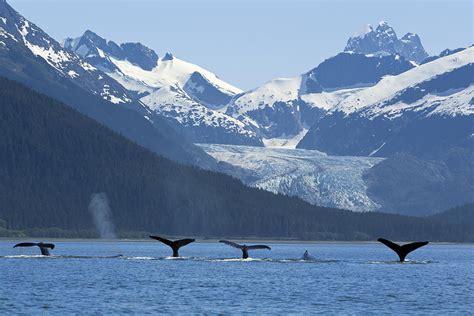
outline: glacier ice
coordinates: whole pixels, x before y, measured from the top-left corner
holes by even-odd
[[[317,205],[347,209],[355,211],[375,211],[381,207],[367,195],[367,187],[362,177],[362,173],[383,160],[384,158],[343,156],[333,156],[314,150],[279,148],[268,148],[232,145],[212,144],[198,144],[202,149],[219,161],[223,161],[242,168],[252,171],[253,178],[242,176],[241,180],[250,186],[260,188],[275,193],[280,193],[292,196],[297,196],[310,203]]]

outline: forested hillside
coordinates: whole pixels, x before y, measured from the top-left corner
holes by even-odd
[[[467,145],[463,147],[453,148],[438,155],[437,159],[425,159],[406,154],[397,154],[376,165],[364,173],[364,179],[368,186],[368,195],[383,206],[383,212],[397,213],[405,215],[424,216],[440,212],[455,205],[474,203],[474,147]]]
[[[423,239],[453,241],[473,241],[473,227],[457,221],[444,221],[444,217],[416,218],[376,213],[359,213],[313,206],[299,199],[274,194],[244,186],[240,181],[228,176],[178,164],[156,155],[106,128],[63,104],[12,81],[0,79],[0,231],[22,230],[39,233],[50,231],[80,235],[84,235],[93,230],[93,220],[88,208],[92,193],[106,192],[112,213],[112,219],[120,234],[142,231],[173,235],[263,237],[318,239],[353,239],[368,240],[381,236],[400,240]]]

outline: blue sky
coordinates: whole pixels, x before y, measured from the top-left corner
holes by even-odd
[[[176,0],[172,1],[128,0],[6,0],[17,10],[58,40],[68,36],[77,37],[87,29],[91,29],[103,37],[119,42],[140,42],[154,49],[162,57],[168,50],[178,57],[209,69],[225,80],[243,89],[250,89],[277,77],[291,77],[307,71],[325,59],[342,51],[348,38],[367,24],[375,25],[383,19],[393,26],[399,37],[410,31],[419,34],[428,53],[435,54],[447,47],[452,48],[470,45],[473,41],[473,1],[404,1],[365,1],[253,0]]]

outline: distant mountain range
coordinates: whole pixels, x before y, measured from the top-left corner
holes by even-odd
[[[175,161],[230,174],[250,185],[285,194],[298,196],[312,203],[361,210],[379,210],[416,215],[424,215],[474,200],[474,168],[468,159],[474,148],[474,101],[473,80],[474,47],[448,49],[435,56],[428,56],[418,35],[409,32],[399,39],[394,29],[384,21],[375,28],[368,26],[365,31],[350,37],[343,52],[325,60],[312,69],[294,78],[278,78],[248,91],[243,91],[224,81],[212,72],[167,53],[162,55],[139,43],[117,43],[103,38],[89,30],[77,38],[66,38],[61,44],[13,9],[4,1],[0,1],[0,76],[15,80],[59,100],[144,147]],[[333,166],[340,158],[318,160],[322,153],[338,156],[361,156],[363,161],[377,161],[366,169],[356,168],[357,180],[350,183]],[[292,167],[301,164],[303,151],[274,156],[273,146],[291,149],[314,150],[305,166],[318,166],[317,170],[290,175]],[[283,175],[272,177],[273,167],[263,170],[256,163],[270,163],[277,160]],[[338,194],[310,196],[326,187],[329,193],[332,186]],[[415,184],[410,182],[407,170],[414,172],[419,181]],[[351,190],[362,193],[363,198],[347,197]],[[391,192],[398,186],[403,186],[397,200]],[[457,186],[465,188],[461,193],[445,189]],[[437,192],[441,187],[445,193],[441,204]],[[358,159],[349,157],[345,169]],[[247,162],[235,161],[238,155]]]
[[[396,76],[385,77],[375,85],[359,91],[346,98],[334,107],[315,125],[309,131],[298,145],[298,148],[317,149],[331,154],[387,157],[400,152],[423,156],[435,155],[458,146],[471,146],[473,141],[474,89],[474,48],[469,48],[414,68]]]
[[[169,122],[179,131],[188,137],[192,142],[231,143],[255,145],[262,145],[261,140],[247,123],[226,115],[221,109],[226,106],[232,97],[241,92],[241,90],[221,80],[214,74],[202,68],[179,59],[168,53],[161,58],[152,50],[138,43],[126,43],[119,46],[112,41],[107,41],[91,31],[86,31],[82,36],[74,39],[69,38],[64,41],[64,48],[76,53],[89,63],[102,70],[133,93],[154,112],[168,118]]]
[[[243,121],[251,121],[265,139],[287,137],[297,135],[318,122],[329,111],[341,101],[356,92],[376,83],[385,75],[396,75],[414,67],[411,63],[399,56],[383,56],[379,57],[348,53],[341,53],[324,61],[320,65],[299,77],[276,79],[262,86],[236,96],[227,107],[227,113]]]
[[[258,88],[245,92],[221,80],[214,74],[200,67],[184,61],[167,52],[161,59],[157,53],[139,43],[116,44],[103,38],[91,31],[86,31],[81,37],[64,39],[63,45],[68,51],[75,52],[90,64],[108,74],[156,113],[164,116],[181,133],[187,136],[190,141],[198,143],[217,143],[262,146],[269,139],[298,135],[313,125],[330,109],[341,100],[359,89],[377,83],[383,76],[399,74],[416,66],[415,61],[427,57],[418,36],[410,33],[399,41],[391,27],[383,22],[373,33],[377,35],[363,37],[378,42],[377,51],[364,52],[364,42],[357,44],[352,37],[345,52],[326,60],[318,66],[297,78],[274,80]],[[416,44],[421,50],[416,60],[401,52]],[[399,48],[403,44],[392,46],[387,43],[394,40],[403,43],[404,50]],[[383,32],[388,32],[390,36],[381,36]]]
[[[0,236],[71,237],[97,237],[92,214],[88,211],[88,205],[94,193],[103,193],[108,199],[111,212],[110,217],[120,236],[144,236],[152,232],[170,235],[204,236],[217,238],[221,236],[233,237],[252,236],[264,238],[285,238],[339,240],[373,240],[381,235],[398,240],[423,239],[447,241],[473,241],[472,228],[472,205],[445,213],[439,217],[419,218],[377,213],[358,213],[315,206],[298,199],[247,187],[232,177],[179,164],[158,156],[63,104],[13,81],[0,78],[0,98],[3,102],[0,108],[0,226]],[[462,214],[464,221],[460,221],[458,214]]]

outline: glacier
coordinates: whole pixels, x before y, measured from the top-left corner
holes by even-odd
[[[251,171],[252,176],[243,174],[240,178],[245,184],[272,192],[299,197],[312,204],[317,205],[340,208],[356,211],[374,211],[379,210],[381,206],[370,198],[367,193],[367,187],[363,179],[364,172],[380,162],[385,158],[345,156],[331,156],[319,151],[300,149],[258,147],[234,145],[212,144],[198,144],[202,149],[216,159]]]

